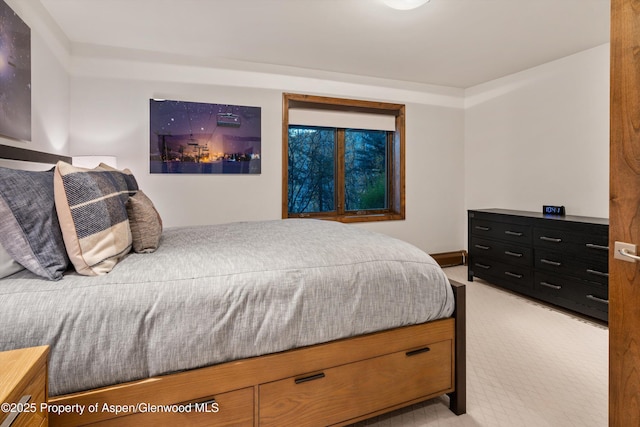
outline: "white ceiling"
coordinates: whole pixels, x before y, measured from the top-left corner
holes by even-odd
[[[434,0],[413,11],[399,11],[388,8],[381,0],[40,0],[71,42],[73,52],[87,52],[87,45],[132,49],[157,54],[179,55],[181,61],[230,60],[256,64],[333,72],[411,82],[466,88],[597,46],[609,41],[609,0]]]

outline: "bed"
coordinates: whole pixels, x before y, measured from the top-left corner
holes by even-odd
[[[465,413],[465,286],[448,280],[433,258],[405,242],[355,227],[329,221],[291,219],[164,229],[155,249],[119,256],[108,274],[85,275],[69,269],[57,280],[48,280],[25,268],[0,280],[0,351],[49,344],[49,425],[236,425],[259,426],[345,425],[447,393],[453,413]],[[44,154],[0,146],[0,157],[25,161]],[[54,163],[58,159],[44,156],[35,161]]]

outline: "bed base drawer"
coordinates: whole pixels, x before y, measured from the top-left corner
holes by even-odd
[[[51,417],[49,421],[52,427],[75,427],[83,425],[121,426],[154,425],[254,425],[327,425],[342,426],[447,393],[450,397],[450,409],[457,415],[465,412],[466,396],[464,384],[465,372],[465,319],[465,286],[456,283],[453,288],[456,296],[456,312],[454,317],[374,333],[296,349],[128,383],[53,398],[49,401],[55,404],[90,406],[96,402],[113,404],[134,405],[140,402],[152,402],[159,405],[177,402],[201,402],[211,395],[219,402],[219,412],[207,417],[181,418],[182,414],[163,413],[155,414],[115,414],[107,412],[71,413]],[[320,394],[311,395],[303,404],[308,405],[304,421],[294,408],[293,414],[280,411],[291,411],[286,402],[292,399],[295,405],[299,394],[284,386],[285,397],[279,397],[277,387],[272,389],[275,394],[269,394],[270,388],[279,383],[295,383],[296,378],[301,385],[313,385],[314,379],[309,377],[320,373],[330,374],[328,378],[342,379]],[[246,391],[246,397],[236,406],[224,401],[222,397],[229,390]],[[328,422],[314,417],[318,411],[337,415]],[[334,394],[347,401],[339,403],[336,411],[332,413],[336,400]],[[318,405],[309,401],[317,398],[322,400]]]
[[[243,389],[203,398],[190,402],[186,402],[174,405],[166,405],[167,410],[162,410],[155,408],[146,408],[147,412],[134,414],[122,417],[118,417],[94,424],[91,426],[108,426],[129,427],[165,425],[200,427],[214,426],[219,427],[254,427],[254,387],[249,387]]]
[[[447,340],[408,350],[285,379],[261,385],[259,389],[259,414],[260,426],[324,426],[360,417],[377,411],[381,408],[395,406],[421,398],[425,399],[451,391],[453,387],[453,373],[451,367],[453,345],[451,341]]]

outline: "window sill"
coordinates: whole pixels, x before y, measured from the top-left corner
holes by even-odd
[[[351,215],[344,215],[338,216],[332,215],[292,214],[287,217],[289,218],[303,218],[328,220],[346,223],[371,222],[405,220],[405,215],[398,213],[383,213],[381,214],[373,214]]]

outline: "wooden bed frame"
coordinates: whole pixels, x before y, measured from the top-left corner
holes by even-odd
[[[179,425],[200,426],[303,426],[328,425],[343,426],[448,393],[450,408],[457,416],[466,412],[466,308],[465,285],[451,281],[456,303],[454,315],[448,318],[252,358],[60,396],[49,398],[49,405],[70,405],[50,407],[49,426],[76,426],[90,424],[100,426]],[[62,157],[13,147],[0,146],[0,158],[53,164]],[[56,414],[54,409],[67,409],[64,413]]]
[[[465,286],[451,281],[456,300],[456,310],[454,317],[292,350],[98,389],[50,398],[49,403],[87,408],[82,415],[75,411],[57,416],[49,414],[50,426],[75,426],[96,423],[101,426],[179,425],[200,426],[263,426],[346,425],[444,394],[449,394],[451,411],[459,415],[466,412],[465,367]],[[96,410],[88,412],[92,404]]]

